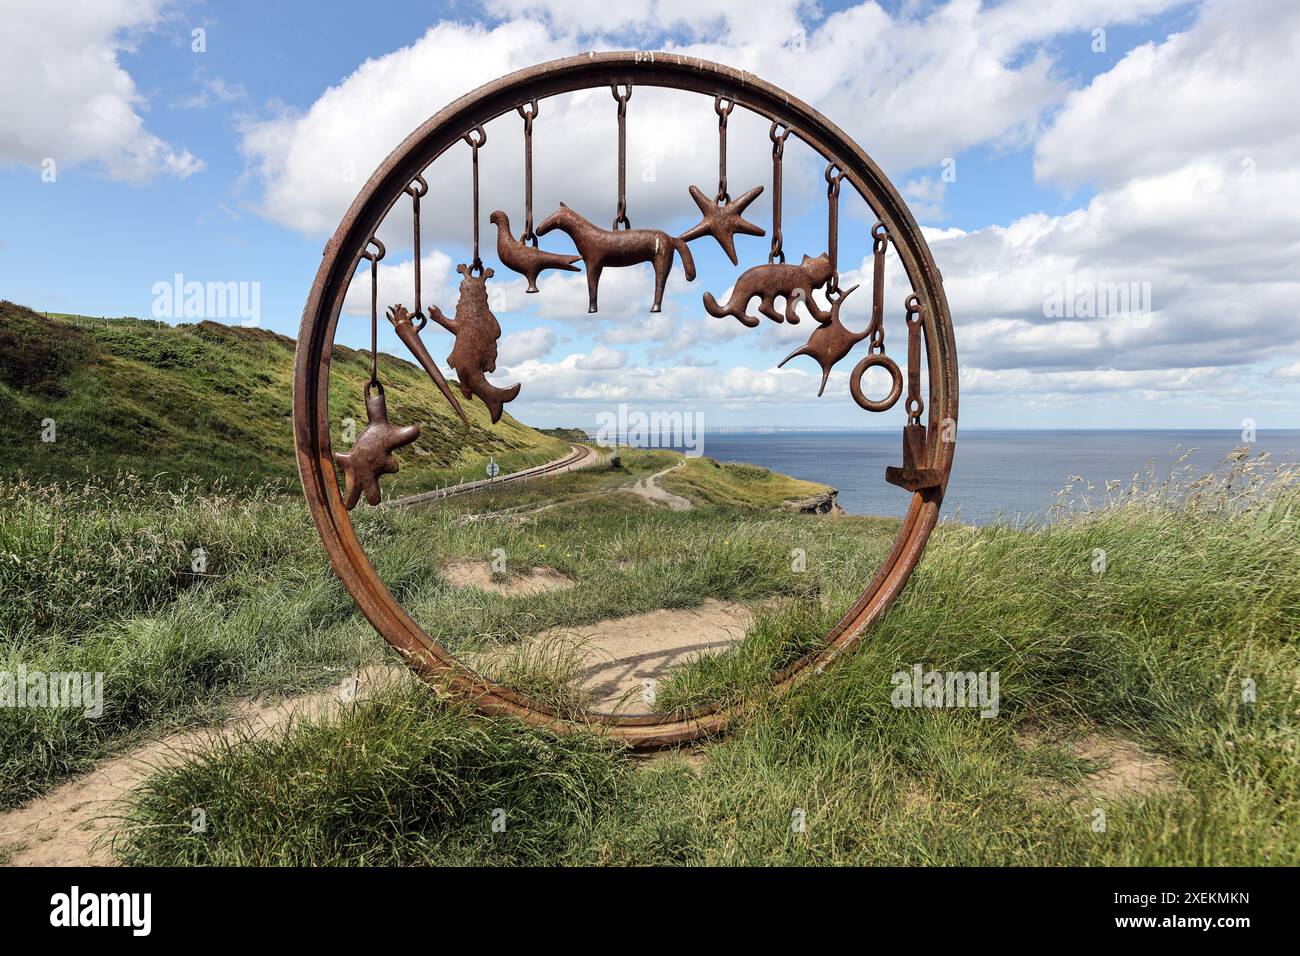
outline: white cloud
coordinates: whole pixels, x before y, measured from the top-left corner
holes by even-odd
[[[452,314],[460,277],[454,270],[452,260],[446,253],[436,250],[421,257],[421,295],[423,308],[436,304],[448,315]],[[377,265],[378,289],[378,310],[381,322],[387,307],[400,303],[413,312],[415,306],[413,293],[415,272],[413,260],[393,261],[386,257]],[[370,263],[363,258],[355,271],[344,300],[343,314],[369,316],[371,308],[371,290]]]
[[[504,335],[499,342],[498,363],[503,366],[508,366],[542,358],[549,354],[556,344],[556,336],[553,330],[544,326],[539,326]]]
[[[627,354],[623,351],[612,349],[604,345],[597,345],[590,354],[577,356],[573,367],[581,370],[594,371],[609,371],[623,369],[627,364]]]
[[[803,3],[689,2],[685,0],[616,4],[542,0],[500,0],[489,8],[507,20],[493,27],[441,21],[408,47],[367,61],[308,108],[245,125],[242,148],[261,187],[260,210],[274,222],[317,236],[333,228],[372,169],[439,107],[491,79],[528,65],[591,48],[625,48],[629,37],[747,69],[786,88],[834,118],[887,169],[901,172],[940,161],[976,144],[1023,138],[1069,90],[1055,75],[1045,42],[1067,31],[1139,18],[1177,1],[1041,3],[1009,2],[987,10],[971,0],[960,0],[918,15],[906,8],[893,17],[870,1],[816,20]],[[640,87],[628,105],[629,207],[633,224],[667,226],[666,218],[681,214],[688,184],[709,184],[716,168],[716,119],[710,109],[681,109],[698,96]],[[615,190],[614,103],[605,88],[544,101],[534,130],[538,217],[562,199],[600,224],[612,219]],[[453,148],[438,162],[427,202],[441,213],[430,225],[439,237],[464,239],[468,230],[468,148]],[[488,125],[489,142],[480,155],[483,183],[522,183],[520,121],[513,113]],[[728,161],[732,187],[770,182],[768,151],[733,149]],[[803,163],[793,149],[785,176],[788,202],[816,193],[821,167]],[[767,123],[741,109],[732,118],[732,142],[766,141]],[[521,226],[520,189],[488,197],[485,212],[502,205]]]
[[[177,104],[180,108],[191,109],[204,109],[214,105],[222,105],[245,100],[248,93],[240,83],[231,84],[219,77],[205,79],[197,92],[188,97],[181,99]]]
[[[1035,175],[1042,179],[1071,186],[1087,183],[1110,185],[1179,168],[1199,156],[1230,160],[1240,173],[1244,161],[1261,170],[1294,165],[1300,141],[1295,105],[1300,99],[1300,6],[1290,0],[1258,0],[1244,5],[1214,0],[1205,6],[1194,26],[1159,43],[1149,43],[1129,52],[1115,67],[1069,95],[1051,128],[1036,142]]]
[[[1156,176],[1139,178],[1096,196],[1084,209],[1058,216],[1031,214],[1004,226],[929,234],[958,331],[960,360],[987,367],[1160,369],[1252,363],[1278,348],[1300,343],[1295,304],[1300,297],[1300,169],[1262,171],[1253,181],[1242,178],[1230,160],[1205,160]],[[1067,283],[1081,292],[1119,284],[1149,284],[1149,315],[1044,316],[1045,297]]]
[[[204,165],[187,150],[173,146],[146,130],[139,110],[145,106],[133,80],[118,61],[119,54],[131,50],[131,35],[153,28],[161,19],[162,0],[100,0],[55,4],[34,0],[6,4],[0,47],[0,164],[38,166],[48,157],[62,167],[88,162],[98,163],[112,178],[143,183],[162,175],[184,178],[202,169]]]

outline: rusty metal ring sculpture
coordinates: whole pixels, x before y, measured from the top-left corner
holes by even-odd
[[[917,224],[896,189],[863,150],[842,131],[810,106],[748,73],[692,57],[666,53],[610,52],[580,55],[534,66],[489,83],[448,105],[408,136],[366,182],[327,244],[303,314],[295,364],[294,423],[297,460],[307,502],[334,569],[362,612],[387,642],[401,653],[413,670],[447,694],[472,702],[481,713],[512,716],[559,732],[593,730],[642,749],[672,745],[723,732],[749,705],[712,705],[674,713],[629,715],[589,713],[575,720],[475,673],[439,645],[413,620],[380,579],[356,535],[336,477],[330,435],[328,388],[332,346],[347,287],[378,227],[397,200],[440,155],[491,120],[547,97],[593,88],[663,87],[726,99],[764,117],[798,139],[834,165],[872,209],[895,247],[910,281],[918,320],[909,321],[909,410],[918,410],[904,428],[903,466],[886,469],[886,479],[913,493],[893,547],[852,607],[828,633],[820,648],[774,673],[772,690],[779,695],[855,646],[896,597],[917,564],[937,519],[952,462],[958,405],[957,367],[952,326],[940,274]],[[920,337],[923,328],[929,395],[927,423],[919,421]]]
[[[901,371],[893,359],[882,353],[873,353],[863,358],[856,366],[850,376],[849,385],[851,395],[858,405],[868,411],[883,412],[892,408],[902,394],[903,384]],[[878,400],[868,399],[862,389],[862,378],[871,367],[882,367],[891,377],[891,389],[885,398]]]

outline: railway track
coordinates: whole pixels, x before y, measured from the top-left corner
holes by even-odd
[[[507,483],[514,483],[551,474],[558,474],[590,465],[599,457],[590,447],[570,443],[571,453],[564,458],[492,479],[481,479],[394,499],[385,503],[385,507],[403,507],[476,491],[499,487]]]

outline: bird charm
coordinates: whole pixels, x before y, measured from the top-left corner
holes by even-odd
[[[703,217],[700,223],[683,233],[680,238],[688,242],[706,235],[713,235],[734,266],[738,263],[734,240],[734,233],[761,237],[765,235],[765,230],[742,218],[742,213],[763,191],[763,186],[756,187],[734,199],[717,200],[709,197],[697,187],[692,185],[689,189],[690,194],[699,207]]]
[[[849,331],[840,321],[840,309],[844,301],[859,286],[855,285],[833,298],[828,321],[814,329],[805,345],[795,350],[778,364],[778,369],[795,356],[803,354],[813,357],[821,366],[823,374],[817,397],[822,396],[833,366],[845,357],[855,345],[870,334],[870,327],[856,333]]]
[[[336,452],[333,457],[337,465],[343,469],[345,477],[344,508],[350,511],[356,506],[363,491],[369,504],[377,507],[382,498],[379,480],[380,475],[396,473],[400,468],[392,452],[415,441],[420,435],[419,425],[395,426],[389,422],[383,386],[374,381],[375,390],[373,395],[368,384],[365,397],[368,422],[348,452]]]
[[[581,271],[573,263],[579,260],[580,256],[555,253],[543,250],[513,237],[507,215],[504,211],[498,210],[491,214],[490,221],[497,226],[497,256],[506,267],[526,277],[528,281],[527,293],[539,292],[536,283],[539,273],[547,269],[555,269],[572,272]]]

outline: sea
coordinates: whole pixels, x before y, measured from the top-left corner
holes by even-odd
[[[1073,478],[1092,483],[1094,501],[1109,481],[1128,482],[1151,469],[1159,480],[1168,475],[1181,457],[1195,475],[1219,468],[1225,457],[1245,444],[1252,456],[1267,452],[1275,463],[1300,461],[1300,430],[1258,430],[1248,444],[1239,430],[983,430],[971,428],[960,432],[942,515],[971,524],[1045,519],[1060,490]],[[841,507],[853,514],[901,516],[908,506],[910,494],[883,481],[885,466],[901,463],[901,433],[897,430],[847,431],[756,431],[705,432],[702,453],[717,460],[752,464],[837,488]]]

